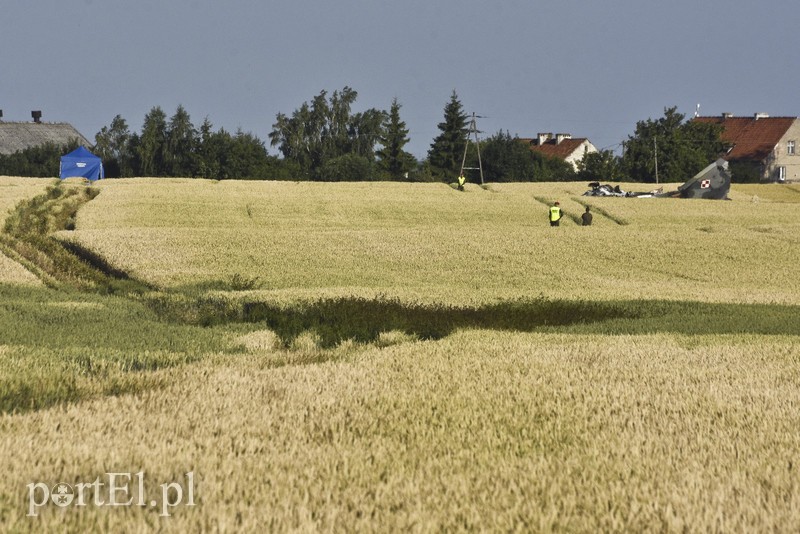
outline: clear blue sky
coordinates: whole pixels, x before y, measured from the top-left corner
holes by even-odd
[[[353,111],[374,107],[387,110],[396,96],[412,139],[407,148],[418,157],[425,157],[453,89],[467,110],[486,117],[477,124],[486,137],[502,129],[526,138],[540,132],[564,132],[589,139],[599,148],[614,147],[632,133],[638,120],[661,117],[665,107],[675,106],[688,117],[700,103],[702,115],[768,113],[774,116],[798,116],[800,32],[794,6],[788,2],[739,0],[547,0],[401,0],[7,0],[0,15],[0,105],[6,121],[30,121],[30,110],[43,110],[43,121],[70,122],[90,139],[119,113],[136,132],[149,109],[158,104],[170,117],[181,103],[198,126],[207,115],[216,128],[250,131],[266,142],[277,112],[290,113],[324,89],[332,91],[349,85],[360,93]]]

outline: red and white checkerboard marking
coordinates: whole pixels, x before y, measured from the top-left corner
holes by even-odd
[[[702,188],[709,188],[710,186],[710,180],[708,179],[701,181],[700,186]]]

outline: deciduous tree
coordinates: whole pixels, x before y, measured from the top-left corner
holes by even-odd
[[[622,178],[622,173],[620,164],[620,160],[611,150],[602,150],[597,152],[587,153],[578,163],[577,179],[589,182],[600,181],[604,182],[617,181]]]
[[[364,157],[371,165],[374,160],[374,147],[382,132],[385,112],[373,108],[352,115],[351,108],[357,97],[357,91],[345,86],[341,91],[334,91],[329,100],[326,90],[321,91],[310,103],[304,103],[289,116],[282,113],[277,114],[273,129],[269,135],[271,146],[277,146],[285,159],[295,162],[309,179],[319,179],[321,169],[328,161],[349,154]]]
[[[684,122],[685,116],[672,107],[664,109],[664,116],[657,120],[648,119],[637,123],[634,136],[629,136],[622,160],[623,169],[631,180],[643,182],[656,182],[656,161],[658,166],[658,181],[663,182],[681,182],[689,179],[718,157],[724,151],[724,145],[720,139],[721,127],[717,125],[690,121]]]
[[[508,131],[504,132],[501,131],[481,143],[482,162],[485,180],[491,182],[506,182],[533,181],[535,172],[534,157],[529,147],[516,136],[512,136]],[[475,166],[477,161],[470,161],[470,166]]]
[[[131,135],[126,120],[120,115],[116,115],[109,126],[104,126],[95,136],[95,142],[94,153],[103,159],[104,171],[105,176],[109,178],[116,177],[126,177],[133,176],[134,172],[133,166],[134,158],[131,149]]]

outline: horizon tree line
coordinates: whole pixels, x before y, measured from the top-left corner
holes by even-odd
[[[278,113],[269,136],[270,147],[275,147],[282,157],[270,155],[263,140],[240,129],[233,133],[214,128],[207,116],[197,129],[182,104],[170,118],[158,105],[145,114],[140,133],[132,132],[123,116],[117,115],[95,135],[94,152],[103,159],[106,177],[190,177],[216,179],[347,181],[391,180],[455,182],[464,157],[469,168],[478,166],[475,144],[468,142],[468,116],[454,89],[444,108],[443,119],[424,160],[420,161],[404,149],[409,141],[409,130],[400,115],[401,105],[395,96],[388,111],[372,108],[356,112],[353,108],[359,93],[347,86],[330,94],[324,90],[289,114]],[[673,107],[665,109],[662,119],[638,121],[634,134],[628,137],[622,157],[608,150],[586,154],[576,168],[559,158],[550,158],[532,150],[516,136],[502,130],[480,143],[484,176],[490,182],[539,181],[655,181],[655,148],[658,144],[659,182],[685,181],[725,151],[720,126],[689,121]],[[69,146],[43,145],[0,157],[0,174],[40,176],[52,176],[63,151],[77,147],[77,141]],[[466,175],[467,181],[477,182],[477,176]]]

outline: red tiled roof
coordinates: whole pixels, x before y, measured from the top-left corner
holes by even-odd
[[[733,145],[731,151],[723,157],[727,160],[749,160],[762,161],[768,157],[796,119],[792,117],[765,117],[757,119],[753,117],[721,117],[697,117],[692,120],[706,123],[722,125],[724,129],[721,135],[722,141]]]
[[[568,138],[563,140],[557,144],[555,139],[550,139],[546,141],[541,145],[537,144],[537,138],[521,138],[520,140],[528,145],[531,149],[549,157],[553,157],[565,159],[575,152],[588,138]]]

